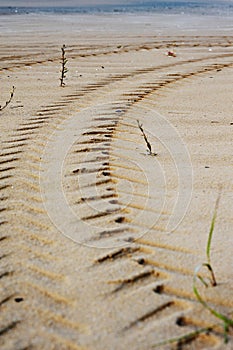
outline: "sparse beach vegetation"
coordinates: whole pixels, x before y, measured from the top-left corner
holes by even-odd
[[[66,79],[66,74],[68,71],[67,67],[66,66],[66,65],[68,61],[66,57],[66,48],[65,43],[61,48],[62,53],[61,58],[61,73],[60,82],[60,86],[63,87],[66,85],[64,81],[65,77]]]
[[[210,255],[211,250],[211,246],[217,213],[220,199],[220,195],[219,195],[216,202],[213,216],[211,222],[206,248],[206,252],[207,262],[204,263],[198,266],[195,270],[193,278],[193,291],[195,296],[199,303],[221,322],[213,324],[208,327],[200,328],[198,329],[178,337],[171,338],[158,343],[154,345],[154,348],[157,348],[163,345],[177,343],[177,348],[196,339],[200,334],[208,334],[216,328],[222,325],[223,327],[224,342],[227,343],[228,341],[228,335],[229,329],[233,327],[233,319],[219,312],[209,305],[204,299],[201,295],[197,286],[198,279],[206,287],[213,287],[217,286],[216,278],[214,272],[211,262]],[[202,267],[206,267],[210,275],[210,284],[198,273]]]

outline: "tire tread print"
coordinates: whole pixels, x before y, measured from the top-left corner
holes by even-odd
[[[109,266],[119,259],[126,262],[134,260],[140,268],[149,266],[149,270],[131,275],[113,282],[117,286],[114,291],[117,299],[119,293],[130,293],[131,287],[136,291],[139,285],[148,286],[154,294],[168,297],[168,301],[161,303],[160,307],[150,309],[126,326],[123,331],[140,325],[146,325],[164,312],[170,315],[175,314],[177,322],[186,327],[196,327],[193,317],[189,318],[183,315],[189,312],[189,308],[193,307],[194,300],[189,297],[180,298],[180,291],[170,291],[165,282],[173,278],[173,272],[179,272],[174,265],[170,270],[167,265],[161,268],[161,260],[157,263],[153,260],[155,255],[159,255],[162,249],[166,251],[174,251],[174,254],[192,254],[188,252],[179,251],[174,247],[165,247],[153,246],[154,242],[139,241],[129,242],[129,246],[112,251],[96,259],[95,266],[105,264]],[[61,100],[42,107],[27,122],[23,122],[6,141],[3,141],[4,149],[0,157],[0,173],[5,175],[0,178],[0,195],[7,200],[10,196],[12,177],[22,175],[15,175],[15,170],[20,167],[20,162],[26,152],[28,152],[28,160],[37,167],[44,144],[44,133],[49,134],[48,126],[53,129],[60,123],[61,119],[54,117],[60,111],[65,111],[67,106],[85,98],[87,94],[96,93],[101,96],[101,90],[109,85],[114,89],[114,84],[120,81],[146,74],[150,75],[154,71],[161,71],[169,67],[176,67],[177,63],[158,67],[141,69],[134,72],[119,74],[88,85],[75,93],[64,96]],[[89,160],[92,166],[91,173],[102,171],[105,178],[99,182],[99,186],[106,187],[112,186],[111,193],[99,198],[95,196],[83,199],[86,201],[97,201],[101,198],[113,200],[118,196],[114,191],[115,180],[109,168],[112,164],[110,146],[114,137],[124,137],[117,130],[120,125],[125,127],[124,136],[129,141],[128,127],[135,128],[133,122],[124,118],[124,114],[134,105],[141,103],[157,91],[165,88],[174,83],[203,74],[228,67],[232,67],[232,63],[213,64],[205,65],[209,58],[205,57],[192,62],[204,62],[204,66],[195,71],[191,70],[166,77],[155,83],[149,80],[148,84],[139,86],[135,90],[122,93],[122,106],[118,107],[125,112],[117,118],[111,118],[112,113],[101,114],[95,121],[95,125],[90,126],[90,131],[83,134],[84,139],[78,146],[75,153],[93,152],[93,159]],[[1,245],[11,240],[9,247],[10,254],[15,254],[14,243],[14,236],[20,235],[22,231],[25,237],[20,242],[26,252],[31,250],[39,256],[45,266],[49,262],[48,257],[40,251],[44,244],[50,246],[56,246],[55,242],[41,235],[42,231],[50,230],[50,226],[46,222],[37,222],[32,213],[43,211],[38,195],[37,170],[26,173],[25,186],[34,192],[26,196],[24,206],[29,199],[27,212],[28,220],[33,224],[29,231],[24,226],[16,228],[17,233],[12,236],[8,235],[1,236]],[[35,311],[35,315],[39,314],[41,319],[53,319],[55,324],[83,332],[81,326],[71,322],[65,317],[54,314],[50,311],[50,303],[64,304],[67,308],[71,307],[70,299],[61,294],[52,293],[41,284],[32,282],[25,287],[37,296],[39,300],[46,300],[46,306],[41,312]],[[83,53],[82,57],[89,58],[97,55],[120,54],[134,50],[151,49],[171,46],[168,38],[161,44],[157,43],[136,47],[126,47],[115,52],[105,48],[85,49],[90,53]],[[37,60],[31,56],[15,56],[3,58],[8,62],[12,60],[11,69],[23,69],[28,65],[53,63],[57,59]],[[25,267],[37,282],[37,276],[41,275],[47,279],[61,282],[65,278],[60,274],[32,264]],[[0,330],[0,337],[7,336],[6,341],[14,336],[14,331],[24,321],[24,319],[2,323]],[[67,349],[82,349],[74,342],[62,339],[54,329],[52,334],[46,334],[49,340]],[[17,287],[12,294],[12,286],[0,302],[0,308],[7,306],[18,294]],[[4,269],[0,276],[4,284],[8,277],[15,281],[23,277],[19,274],[14,275],[14,270]],[[0,226],[7,226],[11,208],[3,205],[1,210],[5,217],[0,221]],[[31,140],[41,137],[41,145],[35,144],[35,153],[28,147]],[[103,212],[102,218],[110,216],[120,224],[124,223],[124,219],[115,218],[114,212]],[[218,339],[218,334],[205,335],[204,344],[212,345],[211,340],[213,336]],[[88,170],[84,169],[74,169],[70,176],[74,177],[79,175],[79,173],[86,174]],[[220,37],[218,46],[228,46],[232,43],[226,37],[222,42]],[[115,233],[107,230],[100,232],[98,239]],[[153,282],[151,276],[164,277],[164,283]],[[231,58],[232,54],[222,54],[211,59]],[[199,43],[192,43],[191,47],[205,45],[201,38]],[[188,349],[189,342],[181,344],[180,349]],[[28,344],[21,349],[33,348],[33,344]],[[75,60],[79,56],[80,47],[78,53],[70,57]],[[1,260],[9,259],[7,254],[1,256]],[[84,218],[84,220],[94,220],[94,216]],[[191,62],[187,61],[180,64],[188,66]],[[22,221],[27,223],[27,216],[23,216]],[[31,244],[36,241],[40,242],[40,246]],[[108,132],[100,130],[104,128],[111,128]],[[119,234],[122,230],[117,228],[115,234]],[[103,152],[102,156],[95,155],[98,152]],[[189,341],[195,344],[196,338]],[[75,205],[82,205],[79,200]],[[14,65],[15,60],[21,62]],[[10,69],[3,66],[2,70]],[[185,274],[182,270],[181,277]],[[116,107],[113,102],[113,110]],[[87,145],[87,148],[79,148]],[[215,341],[213,347],[217,347]],[[111,284],[112,281],[105,281]],[[75,47],[70,52],[75,51]],[[184,300],[184,305],[180,300]],[[186,273],[190,276],[191,272]]]

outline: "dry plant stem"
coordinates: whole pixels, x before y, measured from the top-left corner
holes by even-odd
[[[156,156],[157,154],[152,152],[152,148],[150,143],[149,142],[147,137],[142,126],[142,124],[140,124],[139,120],[137,120],[138,126],[140,130],[141,131],[147,146],[148,151],[149,155],[153,155]]]
[[[206,263],[202,265],[206,267],[207,267],[208,271],[209,270],[211,277],[210,282],[211,280],[211,284],[213,287],[218,285],[217,284],[217,283],[213,269],[211,265],[207,263]]]
[[[66,64],[68,61],[65,56],[66,52],[65,51],[66,47],[64,44],[61,48],[62,53],[61,60],[62,68],[61,66],[61,71],[60,86],[63,87],[65,86],[64,79],[66,78],[66,74],[68,71],[67,67],[66,69]]]
[[[4,110],[12,100],[14,95],[15,87],[13,86],[11,91],[9,100],[6,101],[4,106],[0,106],[0,111]]]

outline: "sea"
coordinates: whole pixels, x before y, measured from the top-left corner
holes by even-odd
[[[185,14],[221,16],[233,16],[233,1],[226,1],[222,0],[216,1],[212,0],[212,1],[165,1],[158,0],[156,1],[140,1],[139,3],[123,5],[122,4],[116,5],[80,6],[70,7],[64,6],[42,7],[18,7],[10,6],[0,7],[0,15],[10,15],[33,14],[54,14],[59,15],[70,14],[88,14],[109,13],[113,14],[124,13],[151,13],[174,14]]]

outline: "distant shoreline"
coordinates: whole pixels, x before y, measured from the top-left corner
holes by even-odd
[[[233,3],[227,2],[210,2],[206,1],[198,3],[198,2],[172,1],[161,1],[157,3],[149,2],[141,4],[111,5],[69,6],[19,6],[0,6],[0,15],[10,15],[33,14],[54,14],[58,15],[71,14],[87,14],[110,13],[150,13],[173,14],[181,14],[188,15],[190,14],[206,16],[212,15],[217,16],[229,16],[233,15]]]

